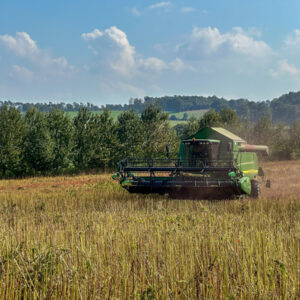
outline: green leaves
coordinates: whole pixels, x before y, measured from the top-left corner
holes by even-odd
[[[24,121],[20,113],[16,108],[12,107],[3,106],[0,111],[0,178],[6,177],[10,177],[21,174],[22,170],[22,161],[23,141],[25,129],[24,128]]]
[[[114,161],[117,143],[116,130],[116,126],[108,110],[104,110],[101,115],[94,115],[86,108],[82,108],[74,120],[74,162],[77,167],[81,169],[88,169],[103,168],[111,166]]]
[[[34,174],[37,172],[42,172],[49,171],[51,168],[52,162],[54,158],[54,142],[51,137],[50,132],[48,127],[46,115],[40,112],[35,108],[28,110],[25,116],[25,128],[26,132],[24,140],[24,163],[27,169],[27,173]]]
[[[49,130],[50,136],[54,144],[53,147],[53,156],[51,164],[51,168],[57,172],[65,169],[73,167],[72,157],[73,137],[73,126],[72,121],[69,116],[64,113],[64,112],[57,109],[53,109],[47,116],[46,115],[48,128]]]

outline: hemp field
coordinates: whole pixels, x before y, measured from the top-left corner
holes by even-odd
[[[263,189],[262,200],[251,199],[214,201],[171,200],[162,196],[144,196],[130,195],[111,180],[109,174],[71,177],[36,178],[0,181],[0,299],[214,299],[300,299],[300,162],[280,162],[264,164],[266,176],[272,180],[272,189]]]

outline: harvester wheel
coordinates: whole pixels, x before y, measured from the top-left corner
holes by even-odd
[[[260,196],[261,189],[260,182],[259,182],[256,180],[251,180],[251,192],[250,196],[253,198],[259,198]]]

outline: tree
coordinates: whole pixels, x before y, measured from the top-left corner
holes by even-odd
[[[218,113],[213,109],[211,109],[207,112],[206,112],[200,120],[199,123],[199,129],[206,127],[215,127],[222,126],[222,119],[219,113]]]
[[[16,108],[12,107],[8,108],[5,104],[0,110],[0,176],[1,178],[17,176],[21,174],[22,170],[22,154],[23,150],[24,128],[24,122],[20,113]]]
[[[240,119],[237,114],[235,110],[229,108],[225,108],[220,111],[220,126],[221,126],[239,135],[240,134],[242,133],[241,128],[242,128],[242,124]]]
[[[188,121],[186,125],[185,126],[182,131],[183,131],[182,135],[179,137],[182,139],[186,138],[194,134],[198,131],[199,131],[199,120],[197,120],[193,115]]]
[[[282,122],[279,122],[277,126],[275,127],[274,127],[271,139],[271,143],[269,140],[272,156],[272,157],[281,160],[286,159],[290,159],[293,157],[294,149],[291,144],[291,140],[287,130]]]
[[[142,148],[144,136],[142,130],[142,123],[140,119],[134,111],[126,111],[119,115],[116,130],[118,140],[117,145],[117,154],[118,160],[128,157],[128,158],[141,157],[142,155]]]
[[[94,148],[90,161],[90,167],[104,168],[109,167],[115,166],[116,162],[117,144],[116,125],[113,119],[110,114],[109,110],[105,109],[100,115],[93,115],[90,125],[90,136],[92,144]]]
[[[72,121],[69,116],[62,111],[57,109],[53,109],[47,116],[47,123],[49,130],[50,136],[54,144],[53,147],[53,152],[52,169],[56,172],[72,166],[72,159],[73,137],[73,126]]]
[[[35,108],[31,108],[26,114],[25,117],[26,131],[26,135],[24,141],[24,161],[29,173],[39,173],[49,171],[51,170],[52,162],[54,157],[53,152],[54,147],[54,143],[51,137],[49,130],[46,116]]]
[[[92,141],[90,137],[90,125],[92,118],[92,113],[85,107],[80,109],[77,115],[74,119],[74,134],[73,138],[74,142],[74,162],[77,168],[84,169],[88,167],[88,166],[93,149]]]
[[[299,121],[295,121],[289,128],[287,131],[286,136],[290,137],[289,138],[289,146],[291,153],[291,159],[299,159],[300,157],[300,123]]]
[[[75,163],[78,168],[83,169],[90,169],[110,167],[115,163],[116,143],[116,135],[114,122],[108,110],[106,109],[99,115],[94,115],[85,108],[82,108],[74,120],[74,141]]]
[[[175,116],[177,115],[171,115],[169,118],[169,120],[172,120],[175,121],[179,119]]]
[[[270,119],[265,115],[264,115],[259,122],[257,122],[254,126],[252,130],[251,139],[252,143],[259,144],[267,145],[271,145],[273,140],[274,128],[274,127]]]
[[[183,121],[187,121],[188,119],[188,113],[185,112],[183,115],[182,119]]]
[[[177,150],[178,146],[175,130],[171,129],[168,120],[168,114],[164,113],[160,107],[152,104],[151,104],[141,113],[141,119],[144,136],[143,139],[143,153],[145,158],[161,157],[165,157],[166,144],[169,144],[170,156],[174,155]]]

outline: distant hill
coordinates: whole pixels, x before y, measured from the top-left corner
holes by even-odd
[[[230,108],[235,110],[242,120],[248,120],[252,122],[257,122],[263,115],[267,115],[275,123],[282,122],[286,124],[290,124],[296,120],[300,121],[300,92],[290,92],[272,100],[262,101],[256,102],[245,99],[228,100],[214,96],[205,97],[201,96],[182,96],[178,95],[159,97],[146,97],[143,99],[130,99],[129,104],[117,105],[108,104],[100,107],[89,103],[85,104],[75,102],[71,104],[62,103],[28,103],[5,101],[0,101],[0,107],[3,105],[16,106],[21,112],[25,112],[31,107],[35,107],[43,112],[47,112],[55,108],[69,112],[75,112],[86,105],[90,111],[100,111],[105,107],[113,111],[133,110],[139,113],[146,107],[151,104],[156,104],[162,107],[163,110],[178,116],[178,113],[190,112],[188,114],[190,117],[192,111],[203,111],[213,109],[218,112],[224,108]]]

